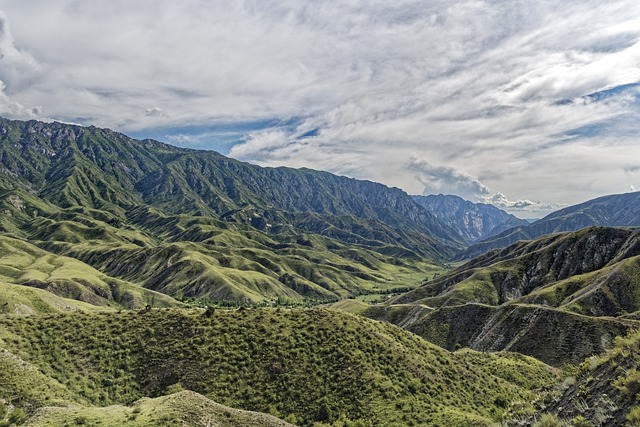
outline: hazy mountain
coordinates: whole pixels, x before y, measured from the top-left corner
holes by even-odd
[[[594,226],[625,227],[635,227],[640,226],[640,192],[633,192],[624,194],[605,196],[559,210],[548,215],[528,225],[519,226],[508,230],[479,242],[460,252],[455,258],[460,259],[469,259],[493,249],[506,247],[520,240],[530,240],[551,233],[571,231],[575,231],[585,227]]]
[[[520,219],[490,204],[474,203],[453,195],[441,195],[413,196],[414,201],[429,210],[439,220],[453,229],[467,242],[472,242],[498,234],[508,229],[529,224],[526,220]]]

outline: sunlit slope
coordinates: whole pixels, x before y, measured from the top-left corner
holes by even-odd
[[[269,415],[255,412],[238,410],[218,404],[196,393],[188,391],[184,391],[153,399],[145,398],[135,402],[131,406],[87,407],[48,407],[40,409],[24,426],[31,427],[57,427],[70,423],[78,425],[99,425],[105,427],[145,427],[149,426],[166,427],[180,426],[187,427],[217,426],[222,427],[287,427],[292,425]]]
[[[448,349],[466,347],[486,351],[510,350],[533,356],[556,367],[579,362],[586,357],[602,352],[618,336],[640,327],[640,276],[638,270],[640,255],[640,233],[636,230],[594,227],[575,232],[551,235],[533,241],[521,242],[500,251],[494,251],[470,261],[447,274],[428,280],[418,288],[393,298],[383,305],[358,310],[367,316],[391,322]]]
[[[112,278],[73,258],[53,254],[24,241],[0,235],[0,313],[29,314],[35,312],[64,311],[80,309],[86,310],[99,307],[108,308],[139,308],[151,304],[155,306],[178,306],[178,302],[163,294],[142,288],[129,282]]]

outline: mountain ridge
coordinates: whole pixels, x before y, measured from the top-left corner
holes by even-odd
[[[592,226],[627,227],[640,227],[640,192],[631,192],[619,194],[602,196],[582,203],[558,210],[530,224],[513,228],[472,245],[457,254],[456,259],[460,260],[473,258],[494,249],[506,247],[520,240],[533,240],[546,234],[562,232],[573,231]]]

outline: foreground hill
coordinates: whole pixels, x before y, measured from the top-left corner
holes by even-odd
[[[144,398],[129,406],[116,405],[102,408],[92,407],[46,407],[38,409],[33,417],[29,419],[25,426],[30,427],[56,427],[73,423],[77,425],[98,425],[106,427],[144,427],[148,426],[167,427],[177,426],[192,427],[218,426],[223,427],[293,427],[292,425],[269,415],[255,412],[238,410],[216,403],[197,393],[185,391],[153,399]]]
[[[413,200],[430,211],[438,219],[456,231],[464,241],[469,243],[488,238],[515,227],[528,225],[527,221],[516,217],[492,205],[480,203],[473,203],[454,195],[441,195],[413,196]]]
[[[46,274],[37,280],[26,280],[28,264],[6,265],[12,270],[10,283],[44,289],[62,297],[121,308],[148,303],[152,294],[139,287],[159,291],[178,299],[197,298],[221,302],[269,304],[278,299],[290,301],[330,301],[346,296],[405,289],[427,272],[438,270],[429,260],[444,260],[463,246],[457,234],[399,189],[306,169],[264,168],[233,160],[214,152],[183,149],[150,140],[138,141],[109,130],[52,123],[0,120],[0,230],[3,235],[37,247],[69,264],[69,257],[80,261],[73,269],[90,271],[100,281],[61,283]],[[101,285],[118,283],[117,289],[127,289],[127,295],[118,295]]]
[[[593,226],[624,227],[640,227],[640,192],[623,194],[605,196],[559,210],[529,225],[524,225],[513,228],[479,242],[462,251],[457,255],[457,259],[469,259],[483,254],[493,249],[506,247],[520,240],[532,240],[547,234],[561,232],[576,231],[583,228]]]
[[[443,276],[437,277],[415,289],[392,299],[385,305],[359,309],[367,316],[392,322],[446,348],[454,349],[462,345],[485,351],[510,350],[533,356],[555,366],[578,362],[585,357],[602,352],[613,338],[639,328],[640,300],[640,231],[611,228],[595,227],[575,232],[547,236],[534,241],[520,242],[500,251],[496,250],[469,262]]]
[[[0,399],[32,418],[31,425],[51,425],[64,420],[149,419],[151,406],[158,406],[155,419],[183,404],[179,401],[186,399],[185,409],[198,404],[198,415],[217,410],[214,404],[190,393],[170,396],[159,401],[137,401],[144,397],[156,398],[183,390],[191,390],[224,405],[274,414],[297,425],[309,426],[316,422],[353,425],[432,425],[487,426],[501,420],[529,416],[535,412],[535,403],[557,379],[551,368],[530,358],[510,353],[488,354],[469,352],[450,353],[394,326],[345,313],[322,309],[290,310],[260,309],[206,312],[199,310],[153,309],[149,311],[93,314],[76,313],[25,317],[9,316],[0,317],[0,346],[5,362],[0,363]],[[55,405],[58,409],[38,409]]]

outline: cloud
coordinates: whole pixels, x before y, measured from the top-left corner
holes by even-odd
[[[409,163],[408,168],[418,173],[416,177],[425,187],[423,193],[428,194],[438,193],[455,194],[467,199],[476,199],[490,194],[490,189],[488,188],[475,178],[460,172],[450,167],[434,167],[425,161],[414,158]]]
[[[7,16],[0,10],[0,79],[5,85],[5,90],[7,87],[12,91],[16,91],[21,89],[28,85],[36,75],[39,69],[37,62],[30,54],[20,50],[16,47],[15,42]]]
[[[407,167],[417,173],[417,179],[425,186],[423,194],[432,194],[436,193],[453,194],[472,201],[490,204],[510,212],[518,214],[526,213],[528,216],[545,214],[551,211],[567,206],[566,204],[535,201],[525,199],[513,201],[508,199],[505,195],[499,192],[492,193],[490,189],[476,178],[449,167],[438,166],[434,167],[426,161],[413,158]]]
[[[620,192],[629,158],[640,157],[637,97],[615,91],[604,101],[586,96],[640,81],[640,3],[633,0],[577,0],[537,2],[415,0],[337,1],[261,0],[218,2],[149,0],[94,2],[30,0],[4,0],[0,17],[0,78],[7,87],[0,95],[0,114],[15,118],[40,117],[104,126],[139,135],[165,135],[169,142],[217,149],[238,158],[270,166],[311,167],[382,182],[416,194],[426,188],[486,198],[483,188],[493,188],[520,200],[550,200],[575,203],[607,193]],[[253,123],[273,120],[270,124],[225,135],[214,132],[189,132],[185,128],[204,128],[213,123]],[[428,164],[408,166],[416,159],[428,159]]]
[[[16,48],[13,35],[6,15],[0,11],[0,114],[23,119],[30,119],[38,117],[42,112],[42,108],[39,106],[28,107],[18,102],[13,101],[8,93],[12,93],[23,88],[38,71],[38,65],[31,55],[21,51]]]
[[[490,196],[484,197],[482,201],[508,211],[517,213],[522,212],[526,212],[529,214],[544,214],[567,206],[567,204],[557,203],[546,203],[538,201],[524,200],[511,201],[503,194],[498,192]]]
[[[154,108],[149,108],[145,110],[145,115],[151,117],[168,117],[168,114],[158,107],[152,107]]]

